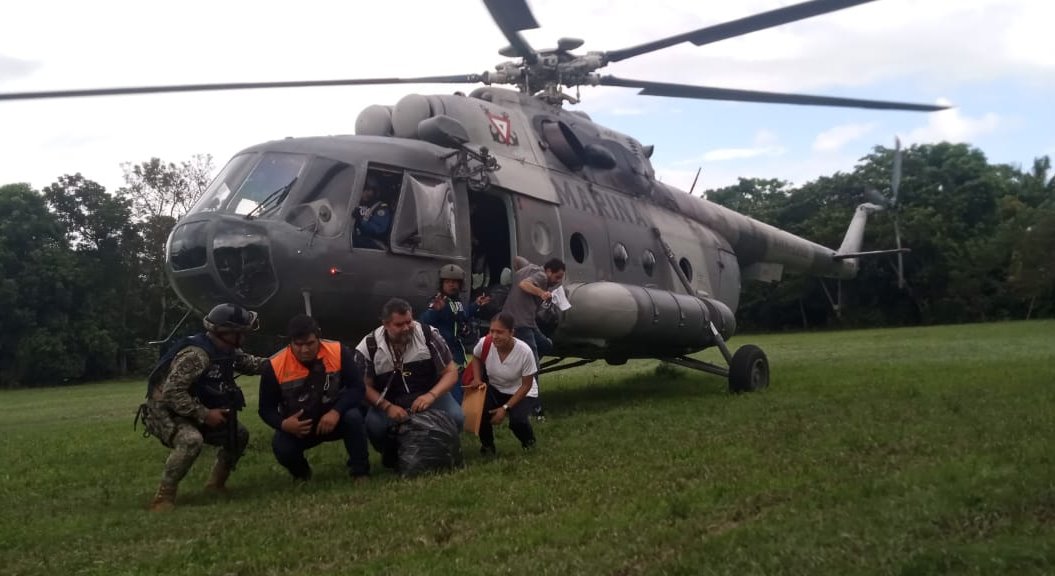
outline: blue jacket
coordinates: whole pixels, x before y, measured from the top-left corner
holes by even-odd
[[[361,206],[357,208],[356,217],[357,224],[356,229],[357,235],[365,237],[374,238],[383,240],[391,225],[392,221],[392,217],[391,210],[387,204],[388,203],[380,202],[370,207]]]
[[[455,362],[460,367],[464,367],[466,362],[466,355],[460,338],[468,337],[472,332],[472,318],[476,315],[477,307],[475,303],[471,303],[467,306],[463,306],[460,300],[447,296],[445,300],[445,306],[439,310],[435,310],[429,305],[421,316],[420,321],[437,329],[450,349]]]

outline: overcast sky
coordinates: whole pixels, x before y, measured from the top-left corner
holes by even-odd
[[[741,175],[803,181],[850,168],[875,145],[891,145],[896,134],[907,142],[960,141],[980,147],[993,161],[1028,165],[1035,156],[1055,153],[1055,34],[1055,2],[1048,0],[881,0],[862,6],[699,48],[686,44],[611,65],[601,72],[637,79],[956,105],[942,113],[890,112],[759,104],[706,102],[639,96],[631,89],[583,87],[580,108],[600,122],[657,147],[652,160],[663,180],[687,190],[700,166],[702,188],[731,184]],[[506,44],[480,0],[362,2],[358,1],[144,2],[35,0],[0,6],[0,88],[2,92],[135,85],[479,73],[504,60],[496,51]],[[405,93],[447,93],[476,86],[417,86],[304,89],[0,102],[0,184],[25,181],[40,189],[63,174],[80,172],[114,190],[121,185],[121,163],[158,158],[177,162],[199,153],[212,154],[218,170],[238,149],[281,137],[353,133],[358,111],[371,104],[393,104]],[[542,28],[524,34],[535,48],[551,48],[562,35],[586,40],[579,52],[616,49],[793,3],[770,0],[528,0]]]

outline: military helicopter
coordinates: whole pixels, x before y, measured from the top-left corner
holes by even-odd
[[[633,358],[656,358],[728,378],[732,392],[754,391],[769,385],[769,362],[763,350],[748,343],[732,353],[725,342],[737,332],[735,316],[743,280],[778,281],[786,270],[842,280],[856,276],[859,257],[908,251],[904,249],[860,251],[867,214],[894,206],[892,201],[860,204],[838,249],[830,249],[689,194],[657,180],[650,160],[654,147],[596,123],[586,113],[563,108],[580,100],[565,90],[593,86],[633,87],[646,96],[917,111],[940,111],[944,106],[743,90],[626,79],[596,72],[610,64],[685,42],[699,46],[855,6],[874,0],[812,0],[618,50],[574,54],[584,41],[562,37],[553,49],[535,50],[520,33],[539,26],[525,0],[483,0],[509,44],[498,53],[510,59],[483,73],[444,76],[134,87],[0,94],[0,100],[244,89],[393,84],[484,84],[467,94],[407,95],[394,104],[367,106],[356,119],[355,135],[280,139],[247,147],[226,164],[194,207],[175,225],[166,245],[168,275],[180,299],[199,312],[228,300],[260,311],[264,330],[277,335],[288,317],[302,311],[317,317],[329,336],[356,341],[377,323],[380,306],[394,295],[421,304],[436,292],[438,268],[451,262],[472,273],[465,292],[507,285],[517,255],[538,264],[557,256],[567,264],[566,308],[553,332],[554,349],[542,368],[543,374],[601,360],[617,365]],[[391,226],[381,238],[357,238],[355,216],[367,188],[392,209]],[[718,346],[727,365],[704,362],[688,355]]]

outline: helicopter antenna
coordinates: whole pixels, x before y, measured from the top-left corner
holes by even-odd
[[[698,180],[698,178],[702,170],[702,166],[701,165],[698,169],[694,179],[691,188],[690,186],[689,195],[691,196]]]

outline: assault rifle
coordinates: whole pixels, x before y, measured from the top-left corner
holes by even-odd
[[[227,411],[226,416],[227,434],[224,446],[225,451],[229,456],[229,462],[230,470],[233,471],[243,452],[238,433],[238,411],[242,410],[245,406],[245,400],[243,392],[235,383],[225,387],[225,394]]]

